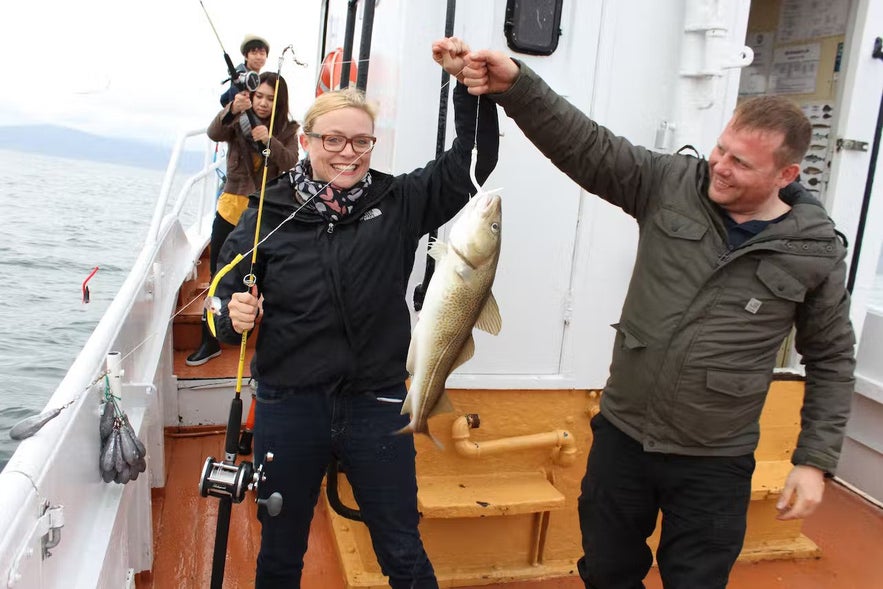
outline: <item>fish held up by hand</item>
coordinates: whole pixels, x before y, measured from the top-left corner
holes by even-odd
[[[499,310],[491,289],[495,276],[501,248],[502,210],[500,190],[478,194],[467,204],[450,230],[449,243],[436,240],[429,245],[429,253],[436,261],[436,268],[426,292],[424,304],[412,333],[407,362],[408,372],[412,375],[409,389],[402,408],[402,414],[410,414],[410,423],[396,433],[422,433],[428,435],[439,448],[443,447],[429,432],[427,421],[430,416],[453,409],[445,393],[445,381],[453,371],[473,356],[475,349],[472,330],[476,327],[494,335],[498,334],[502,326]]]

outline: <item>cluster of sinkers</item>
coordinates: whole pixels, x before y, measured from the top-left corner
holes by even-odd
[[[140,474],[146,470],[146,449],[135,433],[126,415],[117,406],[116,401],[112,397],[102,403],[99,426],[101,441],[101,448],[99,464],[103,480],[108,483],[112,481],[119,484],[124,484],[132,480],[136,480]]]

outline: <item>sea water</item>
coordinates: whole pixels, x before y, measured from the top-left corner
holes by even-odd
[[[6,465],[17,443],[9,439],[9,429],[23,418],[41,412],[127,276],[142,246],[163,178],[164,171],[0,150],[0,326],[0,375],[3,389],[0,393],[0,468]],[[99,268],[89,282],[90,303],[82,302],[82,284],[95,267]]]

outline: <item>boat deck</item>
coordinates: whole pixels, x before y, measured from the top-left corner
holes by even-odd
[[[136,578],[137,589],[202,588],[210,585],[218,499],[199,497],[198,480],[206,457],[223,457],[223,425],[210,428],[167,428],[165,441],[167,474],[166,487],[153,492],[154,560],[153,571],[140,573]],[[883,561],[880,557],[883,546],[883,510],[836,482],[829,482],[825,500],[815,515],[804,522],[803,533],[818,545],[822,555],[818,558],[795,560],[767,560],[737,563],[731,576],[730,589],[867,589],[883,587]],[[250,492],[245,502],[233,506],[227,556],[224,587],[228,589],[254,587],[254,569],[260,542],[260,525],[256,518],[256,505]],[[346,589],[346,582],[332,532],[329,510],[323,494],[316,508],[302,583],[303,589]],[[235,378],[239,354],[238,346],[225,346],[222,355],[199,367],[187,367],[183,360],[198,345],[200,312],[196,304],[175,320],[174,372],[179,380]],[[577,576],[535,581],[513,581],[503,584],[481,585],[493,589],[580,589],[584,586]],[[203,292],[207,281],[203,267],[198,278],[182,286],[182,302]],[[645,582],[648,589],[662,589],[658,571],[654,566]],[[253,348],[249,344],[245,369],[246,379]],[[229,406],[229,398],[219,399],[217,403]],[[442,578],[441,586],[452,586]]]
[[[819,546],[822,555],[815,559],[769,561],[737,563],[731,576],[730,589],[866,589],[883,587],[883,562],[880,557],[883,544],[883,510],[836,482],[829,482],[824,504],[805,522],[803,532]],[[166,433],[166,456],[168,475],[166,487],[154,491],[153,512],[155,561],[153,571],[138,575],[136,585],[139,589],[200,588],[209,586],[218,500],[199,496],[197,483],[205,458],[223,456],[223,433],[190,428],[180,431],[170,428]],[[256,507],[250,496],[244,503],[233,506],[224,588],[254,587],[254,565],[260,542],[260,526],[255,516]],[[332,535],[324,496],[316,507],[302,585],[306,589],[342,589],[346,587]],[[489,585],[483,587],[506,589],[582,588],[581,581],[576,576],[538,581],[523,581]],[[213,376],[234,372],[237,353],[226,353],[209,363]],[[646,580],[647,589],[659,589],[663,586],[655,567]],[[184,353],[176,353],[176,363],[183,363]]]

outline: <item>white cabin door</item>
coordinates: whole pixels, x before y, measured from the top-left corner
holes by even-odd
[[[839,86],[838,106],[832,129],[839,141],[866,144],[866,150],[833,147],[826,205],[838,227],[849,239],[849,264],[855,275],[852,305],[852,319],[858,336],[860,337],[869,304],[883,305],[883,266],[881,262],[881,247],[883,239],[883,157],[877,157],[874,170],[870,170],[875,132],[879,132],[881,104],[883,93],[883,58],[873,56],[876,39],[883,33],[879,26],[883,21],[883,0],[854,0],[852,6],[844,51],[844,67],[837,82]],[[869,178],[873,178],[872,189],[865,214],[865,224],[861,238],[858,234],[863,200],[868,186]]]

